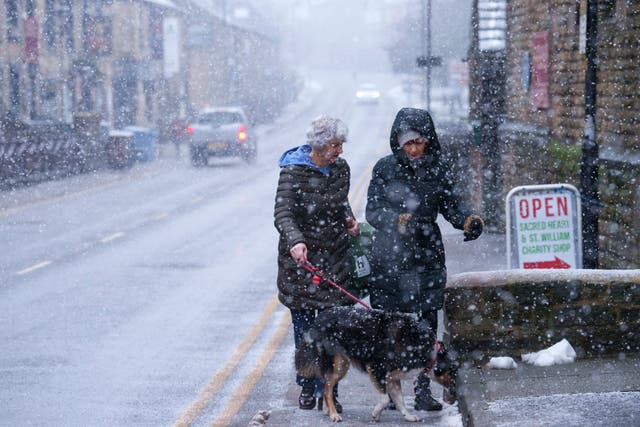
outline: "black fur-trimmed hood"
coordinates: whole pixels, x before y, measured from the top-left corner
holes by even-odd
[[[400,147],[398,141],[398,137],[401,132],[408,130],[413,130],[426,137],[429,141],[426,154],[432,158],[431,160],[434,164],[438,162],[441,150],[436,131],[430,114],[425,110],[413,108],[402,108],[397,114],[392,126],[390,136],[390,144],[392,152],[396,157],[400,163],[405,163],[408,161]]]

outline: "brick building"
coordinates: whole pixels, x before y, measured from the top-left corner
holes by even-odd
[[[566,0],[533,1],[529,0],[509,0],[507,4],[507,25],[504,55],[505,65],[505,107],[498,130],[503,197],[513,186],[567,182],[580,187],[580,173],[581,148],[585,125],[585,73],[587,62],[584,50],[584,1]],[[596,141],[599,148],[599,191],[600,199],[599,230],[600,268],[640,268],[640,220],[637,213],[640,209],[640,63],[637,53],[640,49],[640,3],[636,0],[607,0],[598,2],[597,55]],[[474,107],[477,117],[480,106],[476,103]],[[583,206],[591,201],[583,199]]]
[[[19,120],[42,120],[72,122],[74,113],[83,112],[95,112],[116,127],[132,124],[154,126],[160,114],[158,93],[168,97],[167,91],[157,91],[165,79],[163,57],[162,25],[164,21],[179,19],[180,11],[171,0],[122,1],[50,0],[8,0],[0,4],[0,19],[4,34],[0,34],[1,51],[0,58],[0,90],[6,111]]]
[[[274,82],[272,77],[286,75],[279,53],[279,42],[274,32],[250,3],[227,0],[100,0],[7,0],[0,3],[0,112],[22,121],[43,120],[71,123],[78,112],[96,113],[114,128],[132,125],[161,128],[176,116],[184,116],[192,109],[214,104],[243,104],[255,110],[258,103],[254,98],[270,95],[275,88],[281,93],[289,82],[281,80]],[[279,108],[277,100],[271,104]]]

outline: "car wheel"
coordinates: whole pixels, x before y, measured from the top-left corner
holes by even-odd
[[[197,148],[191,148],[191,161],[193,166],[204,166],[206,163],[206,158],[202,151],[203,150],[201,150]]]
[[[252,148],[243,154],[243,158],[246,163],[249,164],[254,164],[256,160],[257,156],[257,151],[256,147],[252,147]]]

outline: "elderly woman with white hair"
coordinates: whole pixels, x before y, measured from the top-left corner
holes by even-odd
[[[340,157],[348,132],[347,126],[339,119],[326,116],[321,116],[312,121],[307,133],[306,144],[287,150],[279,159],[280,173],[275,202],[274,223],[280,235],[278,249],[278,273],[277,282],[280,302],[291,310],[294,332],[295,348],[299,347],[303,341],[304,333],[309,330],[317,312],[334,306],[351,305],[353,301],[334,287],[314,284],[310,273],[300,266],[308,262],[317,267],[347,290],[353,292],[350,275],[352,267],[347,251],[350,237],[359,235],[359,227],[348,201],[350,181],[350,168],[346,161]],[[296,381],[302,388],[298,403],[301,409],[314,409],[317,397],[322,397],[322,382],[318,379],[298,376]],[[318,400],[318,406],[322,405],[322,398]]]

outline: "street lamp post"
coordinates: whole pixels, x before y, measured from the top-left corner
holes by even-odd
[[[580,168],[580,177],[582,198],[585,203],[582,211],[583,255],[583,267],[589,269],[598,268],[598,221],[600,204],[598,193],[598,178],[599,152],[595,137],[596,131],[597,59],[597,0],[582,0],[581,19],[586,21],[586,33],[584,39],[584,49],[587,61],[587,66],[585,76],[585,117],[584,132],[582,144],[582,158]]]

